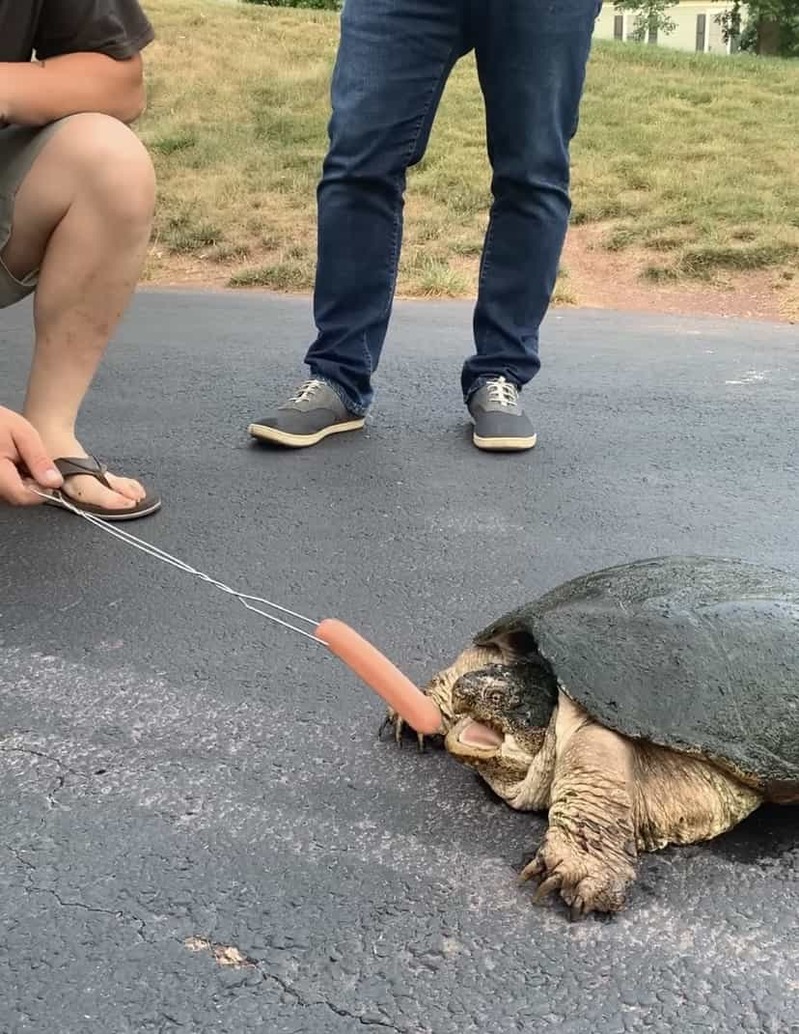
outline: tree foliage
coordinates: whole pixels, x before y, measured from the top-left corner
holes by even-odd
[[[738,49],[764,55],[799,57],[799,0],[732,0],[731,6],[714,17],[721,28],[724,41],[734,40]],[[666,12],[675,6],[678,0],[614,0],[615,10],[633,12],[636,16],[630,38],[641,42],[656,33],[667,35],[675,30],[675,22]]]
[[[674,0],[615,0],[614,7],[620,11],[628,11],[636,14],[632,30],[629,34],[630,39],[641,42],[648,38],[652,34],[670,34],[676,26],[675,21],[665,12],[674,5]]]
[[[740,49],[763,55],[774,55],[786,57],[799,57],[799,0],[733,0],[732,7],[716,16],[725,40],[736,38]]]

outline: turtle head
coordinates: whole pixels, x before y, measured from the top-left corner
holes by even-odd
[[[461,675],[452,687],[453,723],[446,736],[445,745],[449,753],[474,768],[503,797],[524,778],[542,747],[557,699],[557,680],[546,662],[536,656],[511,664],[494,664]]]

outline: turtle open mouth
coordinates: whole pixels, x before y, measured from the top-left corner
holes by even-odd
[[[463,722],[458,731],[457,738],[459,743],[464,746],[480,749],[491,750],[500,747],[504,741],[504,736],[490,726],[467,717]]]

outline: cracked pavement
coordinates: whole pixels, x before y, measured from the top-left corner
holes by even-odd
[[[370,1028],[414,1034],[538,1031],[578,1034],[799,1031],[799,900],[796,808],[762,808],[733,832],[710,843],[645,856],[627,913],[570,924],[556,902],[537,907],[515,877],[538,844],[545,818],[512,813],[442,751],[377,741],[382,702],[322,648],[263,622],[206,584],[150,559],[62,511],[0,511],[0,1033],[153,1034],[267,1031],[271,1034],[345,1034]],[[347,620],[419,682],[454,655],[476,629],[529,596],[591,568],[666,551],[725,553],[799,570],[797,451],[799,352],[796,327],[553,309],[543,331],[543,371],[524,396],[538,422],[539,444],[526,456],[485,456],[472,448],[458,392],[460,361],[471,340],[468,303],[398,303],[378,379],[379,397],[365,432],[291,454],[251,445],[245,425],[296,382],[311,326],[307,300],[244,294],[140,292],[97,379],[80,427],[82,439],[115,469],[155,484],[166,499],[162,513],[127,529],[225,582],[312,615]],[[20,404],[27,361],[30,308],[5,310],[0,325],[0,376],[5,404]]]

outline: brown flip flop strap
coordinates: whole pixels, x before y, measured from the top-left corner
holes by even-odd
[[[108,467],[92,456],[83,458],[61,458],[54,461],[56,467],[64,478],[76,476],[93,476],[106,487],[114,491],[106,476]]]

